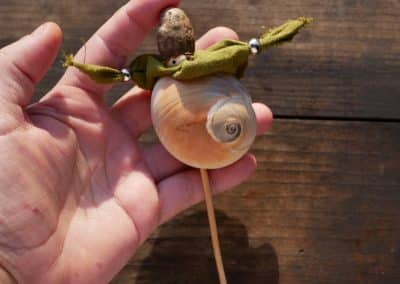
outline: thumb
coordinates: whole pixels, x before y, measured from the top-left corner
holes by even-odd
[[[24,106],[29,103],[34,91],[34,85],[41,80],[52,64],[57,54],[61,44],[62,38],[62,34],[60,29],[55,23],[45,23],[36,29],[32,34],[25,36],[19,40],[7,46],[0,50],[0,69],[3,75],[0,78],[0,99],[6,100],[10,102]]]

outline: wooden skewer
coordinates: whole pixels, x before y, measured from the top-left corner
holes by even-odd
[[[204,194],[207,211],[210,229],[212,245],[218,273],[220,284],[227,284],[222,258],[220,246],[218,237],[218,233],[215,215],[212,200],[212,196],[209,182],[208,173],[206,169],[200,169],[201,177],[203,185]]]

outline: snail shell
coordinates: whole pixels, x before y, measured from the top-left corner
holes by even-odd
[[[235,162],[248,151],[256,135],[256,119],[250,97],[242,85],[236,78],[226,75],[217,75],[189,81],[178,81],[168,77],[160,78],[153,89],[151,104],[151,113],[155,130],[161,142],[172,155],[185,164],[198,168],[211,169],[223,167]]]

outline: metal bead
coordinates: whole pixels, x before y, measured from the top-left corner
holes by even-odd
[[[124,76],[124,82],[126,82],[130,80],[131,80],[131,76],[129,70],[125,68],[121,70],[121,72]]]
[[[255,55],[259,53],[261,49],[261,45],[258,39],[254,38],[250,40],[248,44],[252,54]]]

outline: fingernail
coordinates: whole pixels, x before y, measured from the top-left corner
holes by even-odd
[[[47,29],[48,23],[45,23],[41,25],[32,32],[33,37],[34,36],[37,36],[41,34]]]

